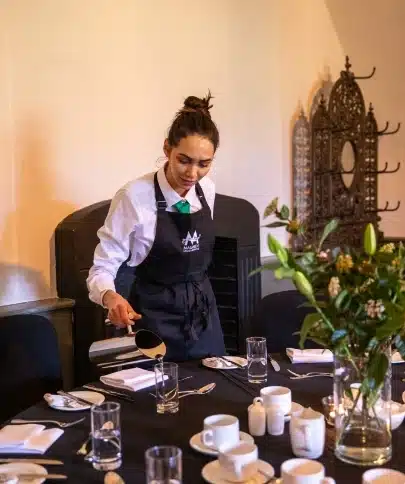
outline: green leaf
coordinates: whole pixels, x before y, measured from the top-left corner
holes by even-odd
[[[339,330],[335,330],[331,337],[332,344],[336,344],[337,343],[345,337],[348,333],[346,329],[337,329]]]
[[[278,202],[278,197],[275,197],[266,208],[264,212],[264,218],[265,218],[271,215],[277,210]]]
[[[271,228],[276,228],[286,226],[288,225],[288,222],[274,222],[267,224],[262,227]]]
[[[280,210],[280,218],[283,220],[287,220],[289,219],[289,215],[290,213],[289,208],[285,205],[283,205]]]
[[[259,273],[263,271],[268,270],[273,271],[279,267],[279,263],[278,260],[277,260],[272,261],[272,262],[264,264],[261,266],[251,271],[248,275],[248,277],[250,277]]]
[[[292,278],[294,274],[295,270],[291,268],[281,267],[280,267],[274,271],[275,278],[279,280],[284,279]]]
[[[377,328],[376,333],[376,337],[380,340],[387,338],[397,333],[404,325],[404,317],[403,312],[397,309],[394,304],[387,303],[385,308],[388,316],[386,320],[382,325]]]
[[[316,254],[313,252],[306,252],[305,254],[300,257],[296,259],[297,264],[303,268],[304,270],[308,270],[309,266],[313,265],[315,263],[316,259]]]
[[[270,234],[269,233],[267,238],[269,250],[274,254],[276,254],[279,249],[283,248],[282,246],[277,239]]]
[[[338,219],[332,219],[325,227],[321,238],[319,244],[318,249],[320,250],[323,244],[326,239],[331,233],[337,229],[339,223]]]
[[[348,295],[349,294],[347,289],[343,289],[338,295],[335,300],[335,306],[337,310],[341,309],[342,304],[344,300]]]
[[[382,352],[377,352],[379,353],[375,353],[370,363],[368,373],[368,377],[370,381],[370,388],[374,389],[378,389],[382,384],[384,380],[386,373],[388,369],[388,365],[389,363],[386,354]],[[372,379],[374,381],[372,384]]]
[[[313,308],[314,307],[314,303],[307,301],[305,301],[296,307],[299,307],[297,308],[306,307],[310,308],[309,307]],[[320,308],[325,308],[327,307],[327,303],[324,301],[316,301],[316,305]]]
[[[308,334],[315,324],[316,324],[321,321],[321,316],[317,313],[309,313],[311,314],[307,314],[302,324],[300,331],[300,340],[299,344],[301,349],[303,349],[305,341],[306,341]]]
[[[276,255],[277,257],[280,262],[284,267],[288,268],[288,254],[286,249],[282,247],[281,247],[277,250]]]

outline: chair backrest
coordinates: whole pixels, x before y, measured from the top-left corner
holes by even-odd
[[[314,312],[314,309],[307,307],[300,307],[307,299],[294,289],[270,294],[264,297],[257,306],[256,311],[251,321],[250,331],[252,336],[262,336],[267,338],[267,347],[269,352],[278,353],[285,353],[286,347],[299,348],[299,335],[292,334],[298,332],[305,317],[309,313]],[[316,348],[319,346],[309,340],[304,347],[309,348]]]
[[[213,260],[209,271],[209,275],[217,302],[221,322],[224,332],[226,349],[232,354],[240,354],[243,348],[248,324],[254,308],[261,298],[261,278],[259,273],[249,278],[249,273],[260,265],[260,218],[257,210],[249,201],[217,193],[214,210],[215,242]],[[90,301],[86,284],[86,279],[94,257],[94,250],[98,242],[97,231],[103,224],[110,205],[110,199],[81,209],[69,215],[58,226],[55,232],[55,253],[58,297],[75,299],[74,319],[75,384],[79,385],[89,381],[97,376],[90,365],[88,352],[90,345],[95,341],[116,335],[111,328],[106,328],[105,323],[106,314],[104,309]],[[119,269],[115,282],[117,292],[127,297],[135,275],[135,269],[124,264]]]
[[[54,392],[62,387],[61,366],[58,344],[56,332],[51,322],[46,317],[39,315],[26,314],[20,315],[7,316],[0,319],[0,384],[2,400],[0,407],[0,422],[14,415],[42,399],[44,393]]]

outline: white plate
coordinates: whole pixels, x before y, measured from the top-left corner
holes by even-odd
[[[80,411],[86,410],[91,408],[91,405],[85,405],[77,404],[78,406],[72,407],[68,407],[64,405],[59,403],[64,401],[64,397],[59,395],[53,395],[55,403],[48,402],[48,405],[52,408],[58,410],[71,412]],[[98,405],[104,402],[105,398],[103,394],[97,392],[89,391],[71,391],[70,394],[77,397],[82,398],[91,402]]]
[[[222,478],[222,474],[218,459],[210,462],[211,463],[206,464],[202,470],[202,476],[205,481],[211,484],[228,484],[231,482]],[[243,481],[247,484],[250,483],[258,484],[262,484],[266,483],[268,479],[272,478],[275,474],[274,469],[270,464],[264,461],[259,459],[258,462],[258,467],[261,472],[257,472],[252,478],[247,481]]]
[[[291,419],[291,415],[299,412],[303,410],[304,408],[303,406],[298,403],[294,402],[293,401],[291,405],[291,409],[290,413],[286,414],[285,417],[285,422],[289,422]]]
[[[195,450],[206,455],[214,456],[218,456],[218,451],[208,447],[203,444],[201,440],[201,431],[192,437],[189,442],[190,446]],[[240,440],[249,443],[254,443],[254,440],[252,436],[246,433],[241,431],[240,434]]]
[[[220,359],[213,357],[211,358],[206,358],[202,360],[203,365],[207,367],[212,369],[225,370],[235,369],[240,368],[236,365],[226,365],[226,363]],[[243,366],[247,366],[247,361],[244,357],[231,356],[227,356],[227,360],[233,361]]]
[[[16,462],[7,464],[0,465],[0,473],[23,474],[21,473],[32,474],[47,474],[47,469],[37,464],[27,463]],[[21,478],[17,481],[21,483],[40,484],[46,480],[42,478],[36,479],[28,479]]]

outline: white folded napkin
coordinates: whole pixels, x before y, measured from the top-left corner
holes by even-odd
[[[292,363],[324,363],[333,362],[333,354],[330,350],[326,349],[303,349],[305,350],[291,348],[287,348],[286,352]]]
[[[132,391],[136,391],[155,385],[155,372],[139,368],[131,368],[129,369],[123,370],[99,377],[101,382],[109,386],[115,387]]]
[[[63,434],[64,430],[57,428],[46,429],[45,425],[33,424],[23,424],[21,425],[8,425],[0,430],[0,453],[31,454],[44,454],[55,441]]]
[[[401,356],[399,352],[398,351],[394,351],[391,358],[391,362],[395,364],[396,363],[404,363],[404,361]]]

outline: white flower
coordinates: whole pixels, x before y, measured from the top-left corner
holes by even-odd
[[[323,262],[327,262],[329,257],[329,250],[325,251],[320,251],[317,255],[319,261]]]
[[[339,278],[337,277],[332,277],[328,285],[328,290],[329,294],[331,297],[335,297],[339,294],[341,290]]]
[[[385,310],[385,308],[381,300],[377,300],[377,301],[373,300],[369,300],[365,305],[365,309],[367,313],[368,316],[372,319],[379,317],[380,317]]]

